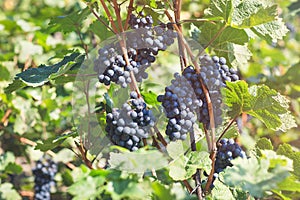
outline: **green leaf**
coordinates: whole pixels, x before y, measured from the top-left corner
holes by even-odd
[[[222,91],[223,95],[224,96],[226,105],[231,109],[229,113],[230,116],[233,117],[237,116],[243,112],[243,111],[250,110],[251,104],[251,97],[248,91],[248,86],[246,82],[244,81],[237,81],[239,82],[232,83],[228,82],[226,83],[227,87]]]
[[[153,190],[152,197],[153,200],[163,200],[174,199],[176,198],[174,194],[172,194],[171,189],[166,187],[167,186],[160,184],[162,183],[156,182],[152,182],[151,185]]]
[[[189,179],[190,178],[195,174],[197,169],[202,169],[206,171],[210,171],[211,165],[211,161],[209,157],[209,153],[203,151],[201,152],[189,152],[186,156],[182,154],[178,156],[170,163],[169,168],[170,169],[169,174],[172,179],[176,181]]]
[[[258,158],[252,157],[248,159],[237,158],[231,161],[234,167],[227,167],[224,172],[224,182],[228,185],[234,187],[239,187],[245,191],[249,191],[249,194],[255,197],[259,198],[263,197],[265,192],[277,188],[278,183],[279,183],[289,176],[290,172],[292,169],[292,160],[284,156],[277,155],[275,152],[268,150],[262,150],[262,157]]]
[[[221,18],[227,22],[229,24],[230,24],[232,12],[233,12],[233,5],[232,0],[212,0],[210,3],[209,7],[205,10],[205,14],[207,18]]]
[[[63,141],[68,138],[70,137],[74,137],[73,138],[78,136],[78,133],[76,132],[69,132],[71,133],[66,133],[56,137],[53,141],[55,143],[56,142]]]
[[[10,162],[5,168],[5,172],[11,174],[21,174],[23,170],[21,166],[15,163]]]
[[[300,72],[299,67],[300,69],[300,63],[296,63],[298,64],[294,65],[290,68],[288,70],[283,76],[282,78],[285,83],[287,84],[291,84],[300,85],[300,81],[299,76],[300,78]]]
[[[3,200],[20,200],[22,199],[18,192],[14,189],[13,190],[13,185],[10,183],[1,183],[0,186],[0,199]]]
[[[112,168],[132,173],[143,173],[150,170],[155,169],[160,169],[168,165],[167,157],[163,154],[162,153],[155,150],[143,151],[145,150],[142,150],[134,152],[110,153],[110,157],[109,161],[108,161]],[[151,161],[155,160],[155,162]]]
[[[52,142],[56,139],[54,138],[50,138],[44,141],[42,142],[44,143],[38,142],[37,143],[36,147],[35,145],[35,150],[40,150],[44,152],[49,151],[47,150],[51,150],[55,148],[63,142],[62,140],[59,140],[55,142]]]
[[[4,171],[7,166],[11,163],[14,163],[15,161],[15,157],[13,153],[11,152],[7,152],[5,153],[0,155],[0,171]]]
[[[283,38],[283,36],[285,36],[288,31],[287,26],[286,28],[284,21],[283,23],[282,19],[277,17],[277,20],[256,26],[255,26],[250,29],[260,37],[270,42],[275,42],[278,40]]]
[[[257,142],[255,146],[256,146],[256,148],[263,150],[273,150],[273,146],[271,140],[267,138],[260,138]]]
[[[94,21],[89,27],[89,29],[99,37],[101,41],[103,41],[110,37],[114,35],[104,24],[97,20],[98,21]],[[99,17],[107,24],[109,24],[108,20],[105,18],[101,16]]]
[[[216,179],[213,184],[214,186],[214,187],[211,192],[211,196],[213,200],[224,200],[224,197],[226,197],[226,200],[235,200],[235,199],[229,187],[227,186],[218,179]]]
[[[173,141],[168,144],[167,149],[168,155],[173,159],[179,158],[177,157],[181,155],[182,155],[186,152],[185,151],[183,147],[182,141],[178,140],[179,141],[174,141],[173,143]]]
[[[277,152],[277,154],[286,156],[287,157],[293,160],[293,166],[294,170],[293,172],[300,180],[300,152],[297,152],[293,150],[291,145],[287,144],[282,144],[278,147]]]
[[[148,92],[141,92],[141,94],[145,102],[149,105],[157,105],[158,103],[157,98],[157,94],[153,93],[155,92],[150,91]]]
[[[77,52],[75,52],[68,56],[65,56],[62,61],[59,62],[50,66],[48,66],[42,65],[37,68],[30,68],[16,75],[16,79],[6,88],[6,93],[19,89],[25,86],[31,86],[35,87],[40,86],[48,82],[49,80],[54,79],[62,75],[72,68],[82,64],[83,60],[84,60],[84,56]]]
[[[268,5],[264,6],[262,1],[256,0],[244,0],[246,1],[242,1],[236,5],[235,5],[233,10],[232,17],[231,25],[232,27],[241,28],[250,28],[254,26],[270,22],[274,20],[277,15],[277,6],[275,5]]]
[[[7,68],[0,64],[0,81],[6,80],[6,81],[10,79],[10,73],[7,69]]]
[[[104,177],[99,176],[95,177],[87,176],[86,178],[79,180],[81,181],[76,181],[75,183],[68,188],[68,193],[72,194],[75,197],[71,199],[77,200],[86,199],[96,199],[96,198],[105,188],[103,185],[105,181]]]
[[[296,192],[300,192],[300,182],[297,178],[293,176],[290,176],[283,181],[278,184],[278,190],[285,191]]]
[[[275,130],[279,130],[284,131],[291,128],[296,126],[294,119],[290,114],[290,111],[288,111],[288,100],[277,92],[264,85],[258,86],[252,86],[248,89],[247,83],[243,81],[239,81],[232,83],[227,81],[227,87],[222,91],[225,98],[225,102],[227,106],[229,106],[230,110],[228,114],[232,117],[234,117],[244,112],[245,112],[257,118],[263,122],[268,128]]]
[[[6,87],[4,91],[5,91],[6,95],[7,94],[13,93],[12,92],[22,88],[26,87],[26,83],[23,82],[23,81],[19,79],[16,79]]]
[[[222,56],[226,58],[229,64],[236,67],[239,66],[244,66],[250,58],[251,54],[247,46],[247,43],[249,40],[248,34],[243,30],[235,28],[229,27],[225,27],[225,25],[220,23],[214,24],[209,23],[205,23],[204,25],[200,27],[201,33],[197,39],[202,47],[206,47],[208,46],[214,50],[218,56]],[[219,36],[216,38],[215,38],[217,34]]]
[[[61,16],[54,18],[51,19],[49,24],[49,28],[52,32],[63,31],[61,32],[68,33],[74,31],[79,31],[83,22],[88,16],[91,13],[88,7],[86,7],[86,8],[79,11],[76,11],[70,14],[65,16]]]
[[[288,100],[277,92],[264,85],[260,86],[253,86],[248,89],[252,97],[251,102],[251,109],[247,113],[259,119],[269,128],[275,130],[280,130],[284,132],[286,130],[296,126],[294,119],[290,114],[288,110]]]

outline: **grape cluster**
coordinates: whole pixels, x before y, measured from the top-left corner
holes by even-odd
[[[221,88],[226,86],[226,80],[231,82],[239,80],[237,73],[233,68],[229,68],[226,64],[226,59],[223,57],[214,56],[212,57],[205,55],[200,57],[200,62],[201,70],[200,74],[204,82],[208,89],[211,100],[213,107],[214,118],[215,126],[222,125],[222,101]],[[208,129],[210,125],[210,119],[208,113],[208,105],[204,97],[204,104],[200,114],[201,115],[200,120]]]
[[[148,77],[148,75],[145,71],[156,59],[155,57],[159,51],[164,51],[169,46],[174,43],[174,39],[177,37],[177,33],[173,29],[172,24],[162,24],[153,28],[153,20],[151,16],[148,16],[139,18],[132,14],[129,23],[129,24],[134,31],[129,31],[120,36],[121,37],[125,38],[125,43],[127,50],[127,55],[128,61],[127,63],[119,42],[112,42],[99,49],[97,58],[94,62],[94,69],[98,74],[99,82],[109,85],[113,82],[125,87],[132,81],[132,78],[129,73],[132,71],[137,81],[140,82]]]
[[[129,20],[129,24],[132,29],[137,29],[142,28],[151,29],[153,24],[153,21],[152,16],[149,15],[144,17],[142,13],[141,12],[142,17],[140,18],[139,18],[133,14],[132,13]]]
[[[137,93],[134,90],[130,95],[131,99],[127,102],[123,104],[122,109],[113,109],[112,112],[107,114],[106,119],[107,124],[106,127],[106,131],[111,141],[116,145],[124,147],[132,151],[134,151],[138,149],[140,145],[141,139],[149,137],[149,132],[151,127],[153,127],[155,123],[155,119],[151,111],[152,110],[147,109],[146,103],[144,102],[142,98],[139,98]]]
[[[235,143],[233,139],[231,139],[223,138],[224,139],[221,139],[219,145],[218,143],[218,148],[215,163],[215,173],[217,174],[224,170],[227,166],[233,166],[230,161],[238,157],[245,158],[246,158],[246,154],[245,153],[237,143]]]
[[[165,95],[158,95],[157,100],[161,102],[165,110],[168,121],[166,132],[170,139],[171,140],[175,140],[179,139],[183,140],[187,137],[187,133],[193,129],[193,126],[197,119],[197,115],[194,113],[199,113],[201,106],[202,108],[203,102],[200,97],[203,93],[200,84],[198,80],[198,76],[191,65],[184,70],[182,76],[178,73],[174,73],[174,78],[171,82],[172,84],[165,88]]]
[[[50,200],[50,190],[52,185],[54,185],[54,177],[57,171],[57,164],[53,161],[50,159],[41,159],[36,162],[36,166],[32,171],[34,175],[34,180],[35,184],[34,189],[35,192],[34,197],[35,200]]]

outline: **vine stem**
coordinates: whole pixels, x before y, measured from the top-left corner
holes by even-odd
[[[184,46],[183,35],[181,34],[182,32],[182,28],[180,24],[178,24],[176,23],[180,21],[181,14],[180,16],[181,12],[182,0],[175,0],[174,3],[174,13],[176,25],[178,28],[178,32],[180,32],[180,34],[178,34],[178,42],[181,67],[182,72],[183,70],[187,65],[187,61],[185,53],[183,46]],[[198,186],[202,185],[201,184],[200,171],[201,170],[197,169],[194,177],[195,181],[197,198],[200,200],[202,200],[202,188]],[[193,151],[197,151],[195,140],[195,138],[194,131],[191,131],[190,134],[191,150]],[[184,63],[184,67],[182,66]]]
[[[115,23],[113,20],[112,15],[111,15],[109,10],[104,1],[105,0],[100,0],[101,3],[103,8],[104,8],[105,12],[106,13],[111,24],[115,34],[119,32],[118,31]]]
[[[231,126],[236,120],[238,116],[239,115],[236,116],[231,120],[230,121],[227,125],[225,129],[223,130],[216,143],[219,143],[221,139]]]
[[[187,65],[187,61],[185,52],[183,46],[184,46],[182,36],[181,37],[178,33],[178,39],[179,55],[181,67],[181,70],[182,72]],[[177,0],[175,1],[174,2],[174,11],[176,25],[177,24],[179,20],[180,22],[180,17],[182,1],[181,0]],[[180,32],[182,32],[182,28],[180,24],[177,25]]]
[[[130,0],[128,8],[127,12],[128,10],[128,12],[125,23],[124,28],[124,30],[127,30],[129,28],[129,24],[130,16],[131,15],[134,8],[133,7],[134,0]]]
[[[78,35],[81,42],[81,44],[83,47],[85,51],[86,58],[88,59],[89,55],[88,57],[88,48],[86,44],[85,44],[83,40],[82,35],[80,32],[79,28],[77,27],[76,26],[76,31]]]

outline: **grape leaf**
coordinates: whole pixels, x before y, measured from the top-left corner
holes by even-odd
[[[235,199],[231,191],[228,186],[227,186],[223,183],[217,179],[213,182],[214,187],[211,193],[211,196],[213,200],[224,200],[224,197],[226,197],[226,200],[235,200]]]
[[[8,93],[24,87],[27,86],[31,86],[35,87],[40,86],[46,83],[50,80],[53,80],[58,77],[62,75],[71,69],[76,68],[81,65],[84,59],[83,55],[77,52],[73,52],[72,54],[64,57],[63,60],[57,63],[50,66],[42,65],[41,65],[37,68],[30,68],[16,75],[16,77],[13,82],[5,89],[6,93]]]
[[[284,82],[284,83],[289,84],[291,84],[300,85],[300,78],[299,80],[300,74],[300,63],[296,63],[298,64],[294,65],[290,68],[288,70],[283,76],[282,78]]]
[[[91,13],[88,7],[86,7],[86,8],[79,11],[77,11],[65,16],[61,16],[54,18],[51,19],[49,23],[49,29],[53,32],[61,31],[65,33],[70,33],[68,32],[76,31],[80,30],[81,25],[83,21],[87,18],[90,13]]]
[[[263,5],[263,1],[257,0],[245,0],[235,4],[232,15],[232,20],[230,25],[233,27],[240,28],[250,28],[254,26],[273,21],[277,15],[277,6],[275,5]]]
[[[58,140],[55,142],[53,141],[57,138],[52,137],[54,138],[50,137],[52,138],[47,138],[49,139],[45,140],[41,143],[42,142],[37,142],[37,145],[35,146],[35,150],[40,150],[44,152],[46,152],[47,151],[55,148],[63,142],[63,140]]]
[[[68,188],[68,193],[69,193],[75,196],[71,199],[79,200],[84,199],[96,199],[96,197],[107,187],[103,186],[105,179],[106,178],[99,176],[94,177],[88,176],[74,183],[74,184],[69,187]]]
[[[260,37],[270,42],[276,41],[283,38],[283,36],[285,36],[288,31],[288,30],[281,18],[277,18],[277,20],[275,21],[270,22],[255,26],[250,29]]]
[[[110,153],[110,157],[109,161],[108,161],[112,168],[133,173],[143,173],[150,170],[155,169],[160,169],[168,165],[167,157],[165,156],[161,153],[155,150],[150,150],[146,152],[140,151],[134,152]],[[152,160],[156,160],[153,163]]]
[[[23,82],[23,81],[19,79],[16,79],[6,87],[4,91],[5,91],[6,95],[7,94],[13,93],[12,92],[22,88],[26,87],[26,83]]]
[[[148,92],[141,92],[141,94],[145,102],[149,105],[157,105],[158,103],[157,98],[157,94],[153,93],[155,92],[150,91]]]
[[[11,152],[7,152],[5,153],[0,155],[0,171],[4,171],[7,166],[11,163],[14,163],[15,161],[15,157],[13,153]]]
[[[168,188],[164,185],[159,182],[152,182],[151,184],[153,191],[152,195],[154,196],[154,199],[163,199],[165,200],[170,199],[174,199],[176,198],[174,194],[173,193],[170,188]]]
[[[278,184],[278,190],[281,190],[295,192],[300,192],[300,182],[297,178],[293,176],[290,176],[283,181]]]
[[[110,31],[104,24],[97,20],[98,21],[94,21],[89,27],[89,29],[99,37],[101,41],[103,41],[108,38],[114,35],[113,32]],[[105,18],[101,16],[99,17],[107,24],[109,24],[108,20]]]
[[[287,144],[282,144],[278,147],[277,152],[277,154],[286,156],[287,157],[293,160],[293,164],[294,172],[293,172],[300,180],[300,152],[296,152],[293,150],[291,145]]]
[[[252,157],[248,159],[237,158],[232,161],[233,167],[229,167],[225,169],[224,174],[224,181],[227,185],[241,188],[245,191],[249,191],[250,195],[258,198],[263,197],[265,192],[277,188],[277,184],[284,180],[285,178],[289,176],[291,170],[292,172],[292,160],[284,156],[278,155],[273,151],[267,150],[262,150],[262,157],[260,158]]]
[[[255,146],[256,146],[256,148],[263,150],[273,150],[273,146],[271,140],[267,138],[260,138],[257,142]]]
[[[181,155],[177,155],[175,159],[169,164],[169,169],[170,169],[169,173],[170,177],[174,180],[185,180],[190,178],[195,174],[197,169],[202,169],[206,171],[210,171],[211,165],[211,161],[209,158],[209,153],[202,151],[200,152],[189,152],[186,156],[182,154]]]
[[[209,7],[205,10],[205,14],[207,18],[216,19],[220,18],[225,20],[228,24],[230,24],[232,12],[233,12],[233,4],[232,0],[212,0],[210,3]]]
[[[251,53],[247,47],[247,43],[249,40],[248,34],[243,30],[230,27],[224,27],[224,24],[218,23],[217,24],[205,23],[200,29],[201,33],[199,34],[198,40],[200,44],[204,48],[208,46],[216,52],[218,56],[222,56],[227,59],[228,63],[236,67],[245,65],[249,59],[251,55]],[[217,38],[214,37],[219,34]],[[220,30],[224,30],[220,32]]]
[[[10,78],[10,73],[7,68],[6,68],[2,65],[0,63],[0,81],[7,80],[11,79]]]
[[[22,199],[18,192],[14,189],[13,190],[13,185],[10,183],[1,183],[0,186],[0,199],[3,200],[20,200]]]
[[[173,141],[168,144],[167,149],[168,155],[173,159],[177,159],[178,156],[183,155],[185,151],[183,147],[182,141],[178,140],[179,141]]]
[[[227,106],[229,106],[230,110],[228,113],[232,118],[244,112],[253,116],[257,118],[263,122],[268,128],[275,130],[279,130],[284,131],[291,128],[296,126],[294,119],[288,110],[288,100],[277,92],[264,85],[258,86],[252,86],[248,89],[247,83],[243,81],[239,81],[232,83],[227,81],[227,87],[222,91],[225,98],[225,102]]]

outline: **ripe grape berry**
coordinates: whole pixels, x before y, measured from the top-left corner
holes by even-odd
[[[35,182],[34,189],[35,193],[34,195],[34,199],[37,200],[50,200],[50,192],[51,186],[55,184],[54,179],[54,177],[57,171],[57,166],[55,162],[50,159],[41,159],[36,162],[36,166],[32,171],[34,175],[34,184]]]
[[[124,103],[121,109],[113,109],[112,112],[107,114],[106,119],[106,131],[109,137],[113,144],[126,148],[132,151],[137,150],[140,146],[141,139],[149,137],[150,128],[154,126],[155,122],[155,119],[151,111],[147,107],[146,103],[144,102],[142,98],[139,98],[137,93],[134,91],[130,93],[130,100]]]
[[[140,82],[148,77],[148,75],[145,71],[156,59],[157,52],[166,50],[167,47],[174,43],[174,39],[177,37],[177,33],[173,29],[172,24],[162,24],[153,28],[153,20],[150,15],[139,18],[132,14],[129,23],[130,27],[134,30],[124,33],[127,51],[128,62],[126,63],[122,49],[118,41],[106,45],[98,50],[99,55],[94,62],[94,69],[98,74],[99,83],[100,82],[106,85],[110,85],[113,82],[125,87],[132,81],[130,74],[132,70],[136,80]]]

